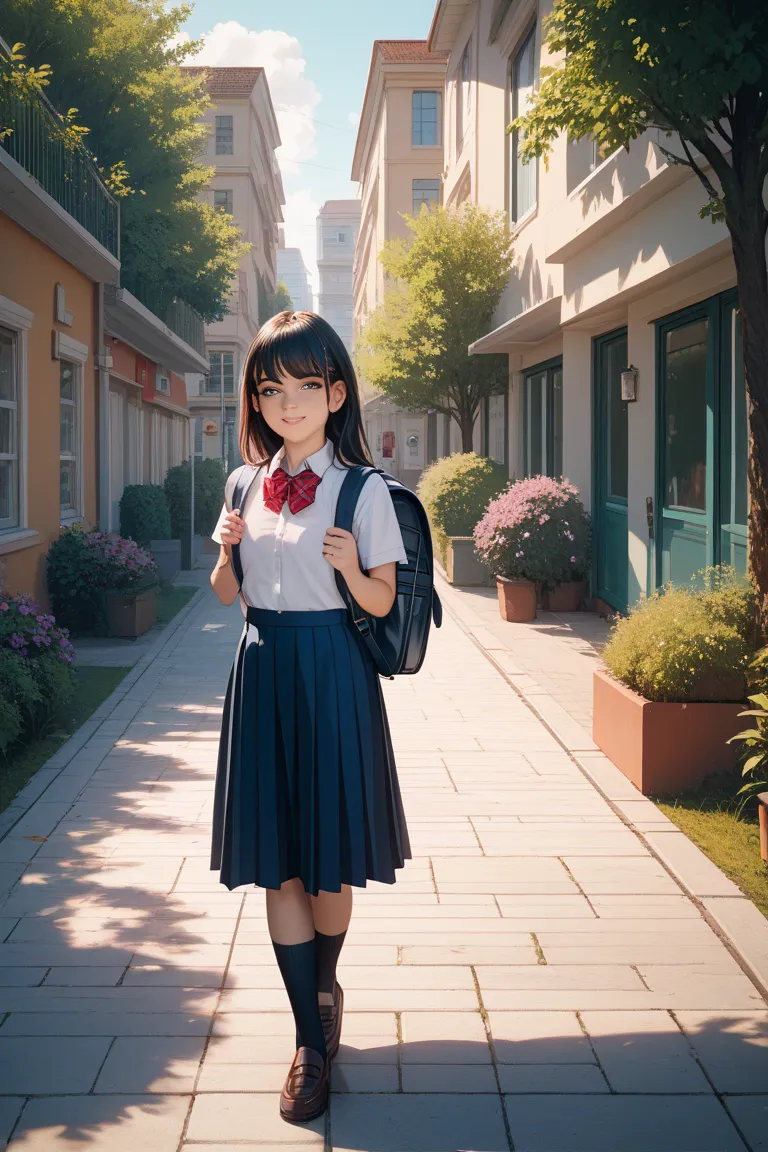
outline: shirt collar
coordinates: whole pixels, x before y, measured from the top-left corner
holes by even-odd
[[[299,473],[308,467],[321,478],[334,461],[334,447],[332,442],[327,438],[322,448],[305,459],[295,472]],[[269,467],[267,475],[271,477],[278,468],[284,466],[285,448],[281,447],[275,455]],[[287,465],[284,471],[288,471]]]

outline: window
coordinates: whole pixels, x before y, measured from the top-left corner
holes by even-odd
[[[412,187],[413,216],[419,215],[422,205],[426,205],[429,210],[433,204],[439,204],[440,196],[440,179],[414,179]]]
[[[525,165],[520,160],[519,151],[522,140],[516,131],[511,138],[510,217],[512,221],[518,221],[535,206],[537,197],[537,164],[535,160]],[[534,64],[535,28],[531,30],[513,60],[511,70],[511,108],[513,120],[525,113],[534,89]]]
[[[169,373],[164,368],[158,367],[156,378],[156,391],[165,394],[170,394],[170,380]]]
[[[665,486],[664,498],[665,508],[706,511],[707,461],[708,457],[707,434],[708,404],[707,387],[708,340],[709,320],[703,319],[667,332],[665,336],[664,468]]]
[[[215,127],[215,151],[216,155],[233,155],[233,119],[232,115],[217,116]]]
[[[19,493],[20,487],[20,462],[19,458],[20,408],[18,360],[18,334],[0,327],[0,530],[18,527],[20,523]]]
[[[234,353],[230,352],[209,352],[210,374],[206,380],[205,391],[209,393],[220,394],[223,388],[224,394],[234,394]]]
[[[484,414],[485,422],[484,432],[485,450],[486,455],[500,465],[505,465],[507,461],[508,392],[486,397]]]
[[[462,54],[457,73],[456,96],[456,130],[457,134],[456,145],[457,156],[461,153],[464,135],[467,127],[469,114],[471,109],[471,98],[470,69],[472,38],[470,37]]]
[[[227,213],[233,215],[233,190],[229,189],[216,189],[214,192],[214,207],[219,210]]]
[[[562,363],[560,359],[530,368],[524,375],[524,466],[526,476],[543,475],[558,478],[562,475]]]
[[[80,511],[81,456],[79,376],[76,364],[61,358],[60,362],[60,507],[61,515],[65,517],[77,516]]]
[[[436,91],[414,91],[412,95],[412,144],[417,147],[424,146],[438,146],[441,142],[441,127],[440,122],[441,100],[440,93]]]

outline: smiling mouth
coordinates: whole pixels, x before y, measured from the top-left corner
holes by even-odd
[[[298,417],[282,417],[284,423],[292,424],[296,424],[302,421],[304,419],[303,415]]]

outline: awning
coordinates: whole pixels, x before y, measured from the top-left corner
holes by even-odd
[[[110,333],[153,361],[181,375],[187,372],[207,373],[211,370],[209,362],[176,334],[159,318],[126,289],[106,288],[105,293],[105,327]]]
[[[515,352],[537,344],[560,329],[562,295],[557,295],[530,308],[507,321],[483,337],[470,344],[468,350],[470,355],[489,353]]]

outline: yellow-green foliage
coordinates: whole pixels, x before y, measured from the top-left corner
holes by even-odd
[[[729,569],[705,571],[700,588],[668,588],[639,604],[628,617],[617,621],[604,653],[606,667],[618,679],[650,701],[685,702],[717,699],[718,688],[722,686],[725,699],[745,690],[746,671],[753,649],[752,634],[755,598],[751,586]]]
[[[472,452],[452,454],[437,461],[424,471],[418,487],[418,494],[426,510],[432,531],[435,549],[445,566],[449,536],[471,536],[476,525],[483,515],[490,501],[502,491],[508,482],[504,468],[485,457]]]

